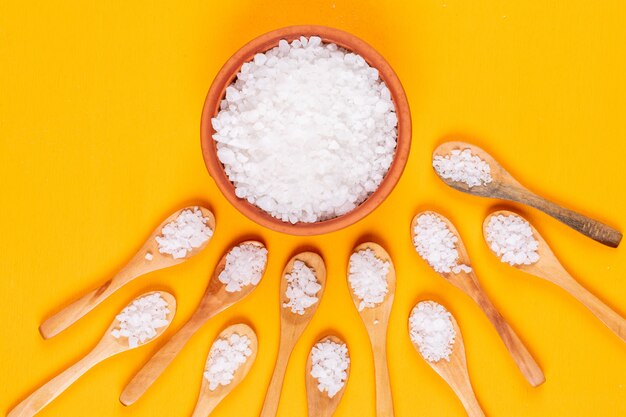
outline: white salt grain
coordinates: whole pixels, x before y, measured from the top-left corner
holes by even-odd
[[[310,374],[317,380],[319,392],[325,392],[332,399],[344,386],[348,376],[347,371],[350,361],[346,344],[333,342],[328,340],[323,342],[319,342],[312,348],[311,357],[311,363],[312,365]]]
[[[303,315],[306,309],[318,302],[317,294],[322,288],[318,282],[313,269],[309,268],[303,261],[296,260],[290,273],[285,276],[287,282],[286,297],[290,300],[286,303],[282,303],[284,308],[290,308],[292,312],[299,315]]]
[[[256,286],[262,277],[265,267],[267,259],[267,249],[253,244],[243,244],[233,247],[226,256],[226,262],[224,270],[220,272],[218,277],[221,283],[226,284],[225,288],[227,292],[236,292],[241,291],[243,287],[250,285]]]
[[[162,227],[161,236],[156,237],[160,253],[169,254],[176,259],[185,257],[189,251],[200,246],[212,237],[213,233],[211,228],[206,225],[208,219],[202,215],[202,211],[196,207],[191,210],[186,208],[179,214],[176,219]]]
[[[390,166],[395,152],[397,133],[397,118],[389,90],[375,68],[370,67],[362,57],[331,44],[322,43],[318,36],[303,37],[290,43],[281,40],[278,46],[262,54],[256,54],[252,62],[244,63],[234,83],[228,87],[220,111],[212,121],[218,156],[228,177],[235,187],[236,195],[285,222],[317,222],[337,217],[354,209],[378,188]]]
[[[367,307],[368,308],[374,307],[384,301],[385,296],[388,292],[388,287],[386,278],[390,268],[390,263],[377,258],[374,252],[370,249],[365,249],[352,254],[349,263],[349,272],[348,279],[354,293],[360,301],[358,309],[360,311]]]
[[[491,183],[492,181],[490,165],[478,156],[472,154],[470,149],[460,150],[451,150],[450,154],[443,156],[438,155],[433,158],[433,167],[441,178],[448,179],[457,182],[463,182],[469,187],[484,185]]]
[[[209,383],[209,388],[212,392],[219,386],[227,386],[232,382],[235,372],[245,363],[252,352],[250,348],[251,341],[247,336],[234,333],[227,337],[219,338],[213,343],[205,367],[204,376]]]
[[[532,229],[529,223],[524,219],[516,215],[496,215],[491,217],[486,230],[486,239],[492,251],[499,257],[502,262],[512,265],[528,265],[536,263],[539,259],[539,255],[537,251],[539,243],[533,235]]]
[[[127,338],[130,349],[136,347],[141,343],[144,343],[154,338],[157,334],[156,330],[160,328],[168,325],[167,315],[170,313],[167,302],[163,299],[159,293],[154,293],[142,297],[135,300],[120,313],[116,317],[120,325],[111,331],[111,335],[116,339],[122,337]]]
[[[413,230],[414,234],[414,246],[419,255],[437,272],[442,273],[452,273],[457,274],[461,272],[471,273],[472,268],[467,265],[458,263],[459,255],[456,245],[458,241],[457,236],[451,232],[446,223],[436,215],[432,214],[422,214],[418,218]]]
[[[153,256],[152,253],[148,252],[145,254],[145,258],[147,261],[151,261],[153,260]]]
[[[436,362],[443,359],[449,361],[453,346],[455,341],[456,333],[450,318],[451,314],[441,305],[432,301],[424,301],[419,303],[412,311],[409,319],[410,337],[413,342],[418,345],[421,354],[425,360],[432,362]]]

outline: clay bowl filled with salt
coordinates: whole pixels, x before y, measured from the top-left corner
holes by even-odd
[[[216,76],[206,98],[201,120],[201,142],[204,161],[213,180],[230,203],[248,218],[269,229],[294,235],[318,235],[342,229],[365,217],[381,204],[394,188],[404,169],[409,153],[411,138],[411,119],[407,99],[401,84],[393,69],[375,49],[354,35],[332,28],[320,26],[292,26],[264,34],[245,45],[228,60]]]

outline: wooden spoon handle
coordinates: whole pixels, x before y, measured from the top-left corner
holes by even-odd
[[[615,248],[617,248],[622,238],[622,233],[598,221],[556,204],[525,189],[524,192],[511,193],[510,197],[515,201],[529,205],[542,211],[581,233],[605,245]]]
[[[222,400],[224,397],[223,395],[217,396],[211,395],[211,392],[208,387],[208,384],[203,384],[197,403],[193,412],[192,417],[208,417]]]
[[[468,382],[462,386],[451,386],[459,398],[469,417],[486,417],[476,397],[471,385],[468,380]]]
[[[495,328],[513,359],[527,381],[534,387],[538,386],[545,382],[545,377],[541,369],[524,344],[518,336],[505,320],[490,300],[479,287],[472,293],[472,297],[481,308]]]
[[[372,344],[375,372],[376,398],[376,413],[377,417],[393,417],[394,415],[393,401],[389,373],[387,361],[386,338],[382,334],[380,338],[372,337]]]
[[[281,339],[279,350],[275,366],[270,383],[268,387],[260,417],[275,417],[277,413],[281,393],[284,379],[291,351],[293,348],[293,344],[288,344]]]
[[[102,350],[97,347],[85,357],[69,368],[42,386],[30,395],[8,413],[7,417],[32,417],[40,411],[63,392],[81,376],[104,358]]]
[[[120,396],[120,400],[124,405],[129,406],[138,400],[158,378],[183,348],[196,331],[201,327],[204,322],[195,313],[190,320],[151,357],[151,358],[133,378],[124,389]]]

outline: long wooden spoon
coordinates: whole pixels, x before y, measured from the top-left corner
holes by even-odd
[[[528,205],[542,211],[581,233],[601,243],[611,247],[618,247],[623,235],[618,231],[600,222],[551,202],[535,194],[523,186],[490,155],[481,148],[464,142],[453,141],[444,143],[435,149],[433,156],[446,156],[453,150],[461,150],[470,149],[472,154],[476,155],[489,164],[493,181],[485,185],[470,187],[462,182],[457,182],[440,177],[449,186],[463,192],[479,196],[508,200]]]
[[[210,389],[208,380],[204,376],[203,372],[202,382],[199,397],[195,408],[191,417],[208,417],[217,406],[246,376],[250,370],[255,360],[258,349],[258,342],[255,332],[247,324],[236,324],[230,326],[225,329],[217,336],[216,340],[227,339],[234,334],[250,338],[250,347],[251,353],[243,364],[235,371],[233,380],[226,386],[220,385],[213,390]]]
[[[302,252],[292,257],[285,266],[282,275],[280,289],[280,303],[281,307],[280,320],[280,340],[276,363],[266,395],[260,417],[275,417],[276,415],[288,362],[294,347],[316,311],[324,291],[326,280],[326,268],[323,260],[318,254],[311,252]],[[289,309],[282,306],[289,301],[286,295],[288,284],[286,277],[292,271],[294,262],[300,260],[308,267],[312,269],[321,288],[317,294],[319,301],[305,310],[303,315],[294,313]]]
[[[120,288],[138,277],[153,271],[169,267],[183,262],[192,257],[206,247],[210,239],[203,243],[200,247],[192,249],[185,257],[176,259],[170,255],[159,253],[158,245],[155,238],[160,235],[164,226],[175,220],[182,211],[196,209],[195,205],[177,211],[164,220],[153,232],[142,247],[124,267],[112,278],[98,288],[81,297],[42,323],[39,328],[41,335],[46,339],[53,337],[80,319]],[[211,211],[203,207],[198,207],[202,212],[202,216],[208,219],[206,224],[211,230],[215,231],[215,218]],[[152,258],[152,261],[145,258],[148,253]]]
[[[473,268],[470,273],[463,271],[456,273],[437,273],[453,285],[463,291],[473,299],[483,311],[494,327],[518,367],[528,382],[535,387],[545,382],[545,377],[541,369],[521,340],[505,320],[487,296],[479,283]],[[457,237],[456,248],[459,255],[458,263],[471,267],[471,261],[461,238],[456,228],[446,217],[431,211],[426,211],[416,215],[413,219],[411,225],[411,240],[415,239],[415,226],[419,217],[424,214],[436,216],[446,224],[451,233]]]
[[[347,375],[342,388],[331,399],[326,392],[321,392],[318,388],[318,380],[311,375],[312,365],[312,351],[309,355],[306,366],[305,385],[306,383],[308,410],[308,417],[331,417],[335,412],[340,402],[346,387],[348,381],[350,370],[350,364],[346,371]],[[315,344],[331,341],[340,344],[346,343],[337,336],[331,335],[318,340]]]
[[[450,314],[450,318],[456,334],[452,352],[448,361],[444,359],[434,362],[423,358],[449,385],[461,401],[469,417],[486,417],[477,400],[471,384],[467,367],[464,343],[460,329],[454,317]],[[413,346],[421,356],[419,345],[412,340]]]
[[[124,337],[117,338],[113,337],[111,331],[121,326],[116,318],[109,327],[100,341],[93,350],[78,362],[54,378],[34,392],[12,410],[6,417],[30,417],[36,414],[64,391],[81,376],[97,364],[110,357],[125,351],[133,349],[129,345],[128,338]],[[176,300],[171,294],[161,291],[157,291],[168,304],[169,313],[166,317],[168,324],[163,327],[156,329],[156,335],[151,339],[139,344],[137,347],[146,344],[160,336],[169,326],[176,312]],[[156,292],[142,294],[138,299]]]
[[[387,354],[386,339],[389,319],[393,302],[396,284],[396,274],[390,255],[379,245],[372,242],[367,242],[354,247],[352,254],[368,249],[372,250],[378,259],[389,263],[390,267],[386,277],[388,290],[383,302],[373,307],[362,309],[359,313],[368,333],[370,341],[372,346],[375,370],[376,400],[376,416],[381,417],[394,417],[393,402],[387,360]],[[353,301],[358,311],[361,300],[354,292],[349,282],[348,284]]]
[[[124,405],[129,406],[138,400],[156,380],[184,347],[189,340],[209,319],[242,299],[252,292],[257,287],[253,285],[243,286],[240,292],[227,292],[224,285],[219,279],[219,274],[225,269],[227,252],[225,253],[217,265],[203,296],[197,308],[185,325],[160,348],[133,378],[121,393],[120,400]],[[263,248],[263,244],[256,241],[245,241],[235,246],[251,244]]]
[[[536,263],[528,265],[514,265],[514,267],[537,277],[542,278],[559,286],[569,293],[584,305],[601,321],[619,337],[626,342],[626,320],[582,286],[569,274],[556,257],[546,242],[536,229],[529,223],[532,230],[533,236],[539,243],[538,250],[539,259]],[[483,233],[488,245],[487,236],[487,227],[492,216],[502,215],[507,216],[515,216],[523,219],[523,217],[510,211],[502,210],[490,214],[485,220],[483,224]]]

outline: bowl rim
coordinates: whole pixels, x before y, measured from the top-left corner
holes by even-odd
[[[400,81],[390,64],[370,45],[356,36],[335,28],[317,25],[297,25],[277,29],[258,36],[244,45],[228,59],[214,78],[205,100],[201,118],[201,146],[204,161],[210,175],[220,191],[237,210],[256,223],[272,230],[292,235],[307,236],[318,235],[333,232],[349,226],[364,218],[376,209],[389,195],[399,180],[404,170],[410,152],[412,123],[407,97]],[[362,56],[368,64],[378,70],[381,78],[390,90],[398,121],[396,144],[392,163],[378,188],[358,206],[349,212],[329,220],[312,223],[299,222],[294,224],[280,220],[247,201],[236,196],[233,183],[229,180],[217,155],[216,144],[213,138],[214,131],[211,120],[217,113],[226,88],[233,82],[243,63],[251,61],[256,53],[264,52],[278,45],[280,39],[291,41],[300,37],[318,36],[326,43],[332,43]]]

